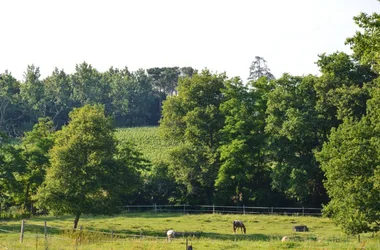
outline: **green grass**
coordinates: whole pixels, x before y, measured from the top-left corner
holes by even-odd
[[[83,227],[83,231],[72,233],[70,229],[73,222],[73,216],[53,217],[39,217],[27,219],[25,229],[25,236],[23,244],[19,243],[20,220],[0,222],[0,247],[12,249],[44,249],[43,226],[45,220],[47,221],[49,234],[48,243],[49,249],[174,249],[185,249],[185,237],[180,236],[168,243],[165,238],[165,232],[169,229],[187,233],[194,249],[320,249],[380,249],[380,237],[365,234],[361,236],[360,244],[355,236],[345,236],[329,219],[316,217],[258,215],[227,215],[215,214],[191,215],[155,213],[126,213],[114,217],[94,216],[82,216],[78,225]],[[233,234],[231,221],[239,218],[245,222],[247,229],[247,234]],[[311,231],[303,233],[296,233],[292,231],[292,226],[306,224]],[[286,235],[291,239],[287,242],[281,242],[281,238]],[[191,236],[191,232],[195,232],[196,236]],[[113,232],[113,239],[110,233]]]
[[[172,140],[166,140],[160,137],[158,127],[135,127],[133,128],[120,128],[116,130],[116,137],[121,141],[129,141],[133,143],[137,148],[146,158],[152,162],[162,161],[166,159],[170,150],[177,146],[179,142]]]

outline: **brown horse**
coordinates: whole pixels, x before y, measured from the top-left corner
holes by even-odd
[[[246,234],[246,228],[243,222],[239,220],[234,220],[233,223],[233,229],[235,234],[236,234],[236,230],[237,228],[241,228],[241,232],[245,234]]]

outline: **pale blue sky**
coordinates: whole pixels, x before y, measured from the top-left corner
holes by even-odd
[[[13,0],[0,2],[0,73],[8,69],[20,81],[28,64],[39,66],[43,77],[50,75],[55,66],[72,74],[76,64],[86,61],[100,71],[105,71],[112,66],[120,68],[126,66],[132,71],[142,68],[173,66],[191,66],[198,69],[207,68],[215,72],[227,72],[228,76],[240,76],[245,80],[248,76],[248,69],[256,54],[265,58],[276,78],[285,72],[298,75],[311,73],[317,75],[318,69],[314,63],[318,59],[317,55],[324,52],[331,53],[338,50],[350,52],[344,42],[347,37],[354,35],[357,28],[352,18],[362,12],[380,12],[380,3],[376,0],[211,0],[139,0],[132,1],[106,0],[102,1],[88,0]]]

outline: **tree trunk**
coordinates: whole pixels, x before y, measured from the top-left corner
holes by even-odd
[[[29,179],[25,190],[25,194],[23,207],[24,211],[26,211],[30,212],[29,199],[29,190],[30,186]]]
[[[74,221],[74,230],[78,229],[77,228],[77,227],[81,213],[77,213]]]

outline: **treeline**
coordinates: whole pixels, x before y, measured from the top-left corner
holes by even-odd
[[[228,79],[223,73],[218,75],[205,71],[180,81],[178,88],[178,95],[169,97],[163,104],[163,116],[160,126],[161,133],[168,138],[180,140],[183,144],[171,153],[168,162],[168,169],[182,192],[181,201],[202,204],[209,204],[213,203],[224,204],[276,205],[280,206],[297,204],[302,206],[317,207],[327,203],[329,198],[323,185],[325,176],[315,155],[327,141],[332,129],[338,127],[346,120],[360,120],[367,112],[367,101],[372,98],[372,94],[378,87],[374,82],[379,78],[369,65],[361,65],[353,58],[343,53],[334,53],[330,55],[321,55],[318,61],[322,76],[293,76],[285,73],[281,78],[271,80],[266,77],[252,80],[245,86],[239,78]]]
[[[348,233],[379,231],[380,163],[380,66],[380,14],[370,15],[362,14],[354,19],[362,30],[346,40],[353,50],[352,56],[341,52],[320,55],[317,62],[321,75],[293,76],[287,73],[275,79],[263,59],[257,56],[250,68],[250,80],[246,85],[237,77],[229,78],[224,74],[216,74],[206,70],[197,73],[192,69],[158,68],[130,73],[126,70],[111,70],[101,74],[85,63],[77,66],[76,73],[69,76],[58,70],[40,82],[38,69],[30,65],[25,75],[25,81],[20,84],[9,73],[1,74],[2,90],[2,131],[14,136],[39,117],[44,117],[22,138],[20,144],[6,143],[7,137],[1,136],[0,159],[0,203],[7,206],[21,205],[32,213],[34,204],[48,212],[73,213],[78,217],[83,213],[111,213],[120,204],[141,203],[233,204],[282,206],[295,205],[314,207],[325,205],[324,213],[329,216]],[[146,125],[159,123],[162,137],[179,142],[166,159],[149,163],[131,144],[118,143],[113,134],[113,128],[109,116],[119,125]]]
[[[24,79],[20,81],[16,79],[8,72],[0,74],[0,131],[14,137],[22,136],[23,132],[31,130],[32,126],[36,123],[39,117],[51,117],[55,126],[59,128],[68,122],[68,114],[73,108],[98,103],[105,105],[106,114],[113,117],[118,126],[138,126],[157,125],[161,115],[161,102],[169,95],[175,94],[178,81],[181,77],[191,76],[196,70],[190,67],[172,67],[152,68],[145,70],[141,69],[131,73],[127,68],[121,69],[111,68],[103,74],[85,62],[76,66],[74,74],[68,74],[56,68],[51,75],[41,80],[40,69],[30,64],[24,73]]]

